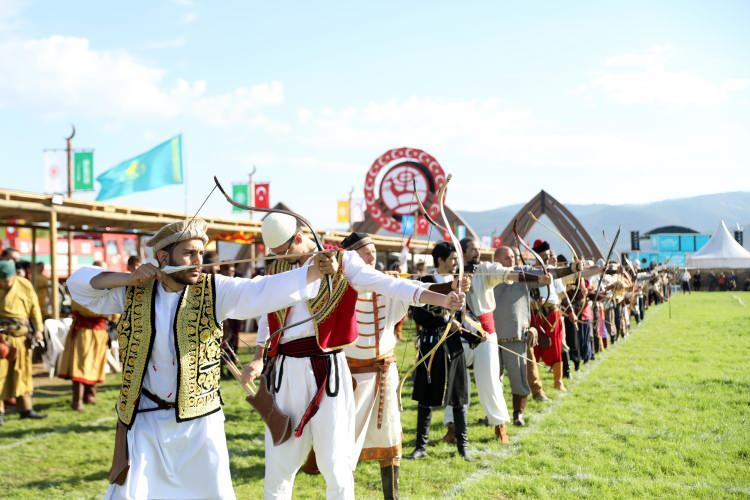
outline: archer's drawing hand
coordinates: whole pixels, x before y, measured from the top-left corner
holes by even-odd
[[[335,273],[338,269],[338,262],[332,254],[326,253],[319,253],[314,256],[314,266],[317,267],[321,274],[326,275],[331,275]]]
[[[452,310],[459,310],[463,308],[465,304],[465,300],[466,296],[464,292],[457,292],[453,291],[446,295],[446,303],[445,307]]]
[[[464,293],[469,293],[471,286],[471,276],[463,276],[462,280],[459,287],[458,278],[454,279],[452,286],[452,290],[459,290]]]
[[[157,267],[149,263],[147,263],[140,266],[133,272],[129,276],[126,283],[131,286],[138,286],[155,279],[161,281],[163,280],[164,276],[163,272]]]

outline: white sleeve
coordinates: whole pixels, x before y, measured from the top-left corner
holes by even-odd
[[[393,319],[394,324],[403,319],[406,315],[410,306],[422,307],[425,304],[412,302],[393,297],[387,299],[388,316]],[[412,281],[423,288],[425,290],[429,290],[429,287],[435,283],[416,281]]]
[[[561,279],[555,279],[554,281],[554,285],[555,291],[559,294],[565,293],[566,291],[566,287],[564,283]]]
[[[228,319],[247,319],[256,317],[291,306],[295,303],[313,298],[317,292],[317,286],[307,286],[307,267],[303,266],[297,269],[271,276],[258,276],[252,279],[227,277],[222,275],[215,275],[216,285],[216,311],[219,322]]]
[[[263,346],[268,338],[270,332],[269,331],[268,318],[266,314],[260,316],[258,320],[257,325],[258,329],[256,339],[256,344]]]
[[[93,287],[90,282],[96,276],[105,271],[101,268],[92,266],[85,266],[75,271],[67,280],[66,284],[73,300],[93,312],[100,314],[115,314],[124,312],[125,308],[125,302],[126,288],[122,287],[100,290]]]
[[[491,262],[482,262],[480,266],[478,267],[477,272],[482,274],[481,278],[482,278],[487,289],[491,289],[500,284],[506,282],[510,273],[515,270],[512,268],[505,267],[497,263]]]
[[[365,264],[357,253],[352,251],[346,251],[343,260],[344,273],[353,287],[360,292],[369,291],[374,291],[386,297],[399,299],[411,305],[419,305],[419,299],[424,289],[421,285],[414,281],[389,276]]]

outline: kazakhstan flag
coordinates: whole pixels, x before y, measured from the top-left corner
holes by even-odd
[[[183,183],[181,144],[181,135],[178,135],[144,153],[123,162],[113,167],[99,175],[96,180],[102,185],[96,200],[105,200],[135,192],[150,190],[166,185]]]

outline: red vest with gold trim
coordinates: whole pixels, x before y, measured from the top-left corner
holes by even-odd
[[[319,315],[313,321],[317,343],[322,352],[339,349],[354,342],[358,335],[357,323],[355,310],[358,296],[358,292],[352,287],[344,273],[343,259],[344,253],[339,251],[337,258],[339,265],[338,270],[332,277],[333,288],[330,292],[326,278],[321,282],[319,291],[315,298],[307,301],[308,310],[312,316]],[[291,308],[277,311],[268,314],[269,335],[279,330],[285,323]],[[292,266],[278,259],[268,268],[268,274],[274,274],[287,270]],[[281,335],[272,338],[269,356],[275,356]]]

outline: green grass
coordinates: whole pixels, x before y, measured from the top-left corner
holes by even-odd
[[[402,461],[401,493],[406,498],[458,497],[462,498],[581,497],[750,497],[750,368],[750,293],[697,293],[673,298],[671,320],[666,306],[649,309],[647,319],[632,335],[574,375],[564,396],[551,389],[551,375],[544,373],[545,388],[554,401],[546,404],[529,403],[526,429],[510,428],[511,445],[497,445],[491,428],[475,424],[482,412],[474,396],[470,410],[470,442],[478,462],[467,463],[455,456],[455,448],[439,441],[444,431],[441,412],[435,412],[428,458],[418,462]],[[21,421],[11,412],[0,432],[0,490],[4,498],[98,498],[106,487],[106,474],[111,458],[117,378],[112,376],[102,391],[99,404],[78,415],[68,410],[69,386],[44,385],[45,379],[37,379],[36,407],[51,414],[45,421]],[[226,426],[234,484],[238,498],[256,498],[262,495],[263,461],[263,427],[234,383],[224,383]],[[354,475],[358,498],[380,498],[380,478],[376,462],[361,464]],[[321,498],[324,493],[323,479],[299,474],[295,487],[295,498]],[[404,388],[404,449],[407,454],[413,445],[416,408]],[[402,369],[414,359],[410,345],[400,344],[396,353]]]

